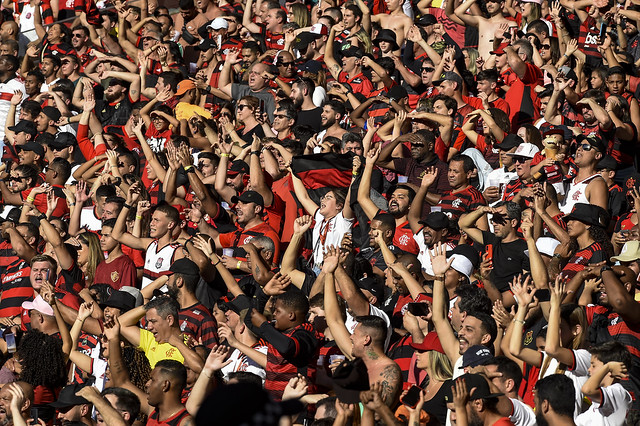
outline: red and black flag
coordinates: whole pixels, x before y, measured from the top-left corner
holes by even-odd
[[[349,187],[352,176],[353,154],[346,154],[324,153],[299,156],[294,157],[291,164],[291,168],[293,172],[304,184],[308,192],[311,199],[318,205],[320,198],[325,193],[327,188],[340,188],[345,189]]]

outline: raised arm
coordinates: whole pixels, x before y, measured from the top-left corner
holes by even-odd
[[[145,250],[150,242],[151,242],[149,238],[137,238],[126,231],[126,222],[129,212],[133,205],[136,205],[140,195],[140,184],[136,182],[129,189],[126,201],[117,219],[117,221],[111,233],[111,237],[117,241],[135,249],[141,250]]]
[[[517,277],[510,285],[518,304],[518,309],[515,317],[512,323],[512,332],[511,339],[509,343],[509,351],[511,355],[532,366],[540,366],[542,361],[542,355],[537,351],[527,348],[523,348],[522,343],[523,330],[526,316],[529,306],[533,304],[533,297],[536,290],[529,291],[528,287],[529,277],[525,280],[524,285],[521,281],[521,277]]]
[[[431,257],[432,265],[435,277],[433,287],[432,320],[437,334],[445,353],[453,365],[460,356],[459,351],[459,342],[455,335],[447,317],[448,309],[448,301],[444,299],[447,292],[444,285],[444,276],[453,261],[453,257],[447,261],[446,256],[446,248],[440,242],[434,249],[435,255],[428,253]]]
[[[353,359],[351,350],[352,346],[350,333],[346,327],[339,307],[336,288],[334,280],[334,274],[338,266],[338,256],[335,252],[330,255],[325,255],[322,269],[325,275],[324,288],[324,299],[325,317],[329,328],[339,349],[349,360]]]
[[[307,190],[302,182],[292,171],[291,176],[294,190],[296,197],[308,214],[314,216],[318,209],[318,205],[309,197]]]

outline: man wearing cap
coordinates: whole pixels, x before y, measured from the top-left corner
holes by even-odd
[[[38,143],[34,141],[30,141],[22,145],[17,146],[19,164],[32,166],[41,169],[44,159],[45,151],[43,146]]]
[[[38,294],[32,301],[26,301],[22,303],[22,309],[27,313],[30,320],[29,324],[31,330],[37,330],[45,334],[55,336],[62,339],[53,308],[44,300],[42,296]]]
[[[515,426],[508,417],[502,415],[498,410],[500,399],[505,398],[504,394],[495,389],[487,381],[484,375],[478,374],[464,374],[457,379],[449,380],[442,385],[445,387],[445,400],[447,404],[447,408],[451,411],[451,421],[454,422],[456,418],[457,410],[463,408],[455,405],[453,396],[455,389],[462,381],[466,386],[468,401],[465,406],[468,424],[488,426]]]
[[[447,244],[449,249],[455,248],[455,242],[449,240],[450,228],[450,222],[448,216],[441,212],[430,212],[425,219],[417,222],[418,226],[413,225],[412,229],[418,228],[417,232],[414,233],[413,237],[419,248],[418,258],[420,262],[422,270],[429,276],[433,276],[433,271],[431,265],[431,259],[429,253],[438,243]],[[414,215],[410,215],[411,221],[413,224],[416,219]]]
[[[129,85],[122,80],[115,78],[110,78],[109,84],[104,93],[104,100],[97,100],[95,110],[96,115],[103,127],[110,125],[119,126],[124,126],[127,122],[132,113],[133,107],[133,103],[129,93]]]
[[[236,203],[236,220],[239,227],[237,231],[222,234],[212,231],[216,247],[225,248],[232,248],[234,251],[234,256],[230,257],[226,256],[222,256],[222,261],[229,262],[228,267],[238,270],[243,270],[247,268],[244,258],[244,251],[239,247],[250,242],[253,237],[260,235],[265,236],[271,239],[275,245],[274,262],[279,262],[280,248],[280,239],[278,235],[271,226],[264,222],[262,218],[264,206],[264,202],[262,196],[258,193],[254,191],[246,191],[239,196],[234,197],[232,201]]]
[[[517,177],[506,184],[502,197],[502,201],[513,201],[524,207],[525,200],[533,198],[533,186],[531,170],[531,164],[535,155],[539,150],[536,146],[530,143],[523,143],[518,146],[514,152],[506,155],[512,157]]]
[[[507,20],[503,14],[504,1],[492,1],[485,4],[489,18],[473,13],[474,10],[480,11],[471,6],[476,5],[476,0],[467,0],[459,5],[455,10],[455,17],[461,20],[465,25],[477,28],[479,36],[478,47],[479,54],[485,61],[489,59],[490,52],[493,48],[493,39],[496,32],[502,25],[506,24],[510,27],[517,27],[512,20]]]
[[[499,151],[499,158],[501,167],[495,169],[487,175],[483,195],[488,202],[492,204],[498,201],[502,198],[506,184],[512,180],[517,178],[517,174],[515,170],[515,166],[512,156],[508,155],[515,152],[518,146],[524,142],[522,138],[514,134],[510,134],[505,136],[502,142],[495,144]]]
[[[38,116],[35,121],[37,128],[38,133],[49,133],[54,135],[58,132],[57,123],[60,120],[61,114],[59,110],[53,107],[49,106],[44,106],[42,110]]]
[[[199,106],[199,92],[192,80],[182,80],[178,85],[175,95],[179,99],[175,109],[175,116],[177,120],[189,120],[196,114],[209,120],[212,117],[210,112]]]
[[[93,425],[92,412],[93,405],[84,398],[76,394],[84,386],[77,384],[71,384],[63,388],[60,392],[58,399],[49,405],[58,411],[57,417],[63,425],[69,423],[82,423],[89,426]]]
[[[440,78],[433,81],[433,85],[439,88],[439,94],[447,96],[452,98],[456,101],[457,107],[454,111],[454,127],[461,127],[467,115],[474,111],[475,108],[468,104],[463,99],[462,92],[463,88],[462,77],[457,73],[450,71],[445,71],[440,77]],[[434,112],[438,112],[435,108],[435,100],[434,103]]]
[[[606,183],[600,174],[596,172],[596,165],[605,154],[606,147],[602,139],[596,136],[577,138],[578,144],[578,148],[575,155],[575,164],[578,168],[577,174],[570,182],[563,202],[560,206],[560,210],[566,214],[571,212],[576,203],[582,203],[596,205],[606,210],[608,207],[608,191]]]
[[[229,164],[228,165],[229,158],[223,156],[220,160],[216,177],[214,188],[219,196],[227,203],[232,203],[231,199],[246,190],[250,176],[250,167],[245,161],[237,159]],[[226,179],[222,179],[224,172],[226,168]]]
[[[614,182],[614,178],[617,170],[617,163],[614,158],[608,155],[600,159],[596,166],[596,169],[606,183],[608,190],[608,211],[611,216],[614,223],[616,223],[626,208],[626,195],[622,187]]]
[[[301,32],[292,43],[292,48],[297,50],[301,55],[300,59],[305,61],[305,63],[311,60],[314,60],[320,63],[324,61],[324,53],[328,36],[328,31],[327,27],[321,24],[315,24],[311,31]]]
[[[352,46],[345,50],[341,51],[342,57],[342,66],[339,65],[334,55],[334,43],[328,43],[325,50],[325,62],[330,72],[334,79],[341,83],[347,83],[350,87],[353,93],[359,93],[368,98],[374,89],[371,82],[362,72],[362,59],[364,54],[360,47]],[[336,25],[330,29],[329,38],[331,40],[335,39]]]
[[[71,166],[71,175],[64,184],[71,184],[73,172],[82,165],[74,161],[75,148],[77,144],[77,140],[75,136],[68,132],[59,132],[53,141],[48,144],[48,149],[53,158],[60,158],[68,162]],[[51,161],[54,159],[50,158],[48,159]]]
[[[6,132],[7,137],[13,140],[13,143],[16,148],[34,140],[37,134],[37,129],[35,123],[26,120],[22,120],[16,125],[12,125],[7,128],[8,132]]]
[[[175,299],[180,304],[179,317],[179,326],[182,333],[191,337],[197,342],[211,349],[218,343],[217,324],[207,308],[197,298],[195,292],[200,279],[199,267],[190,259],[184,258],[178,260],[171,265],[167,281],[163,280],[157,280],[143,289],[142,293],[146,300],[151,298],[155,289],[159,289],[166,283],[168,295]]]

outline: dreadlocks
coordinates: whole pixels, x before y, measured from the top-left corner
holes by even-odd
[[[32,330],[24,335],[21,340],[17,349],[18,354],[21,360],[22,367],[22,371],[20,375],[20,380],[25,381],[35,387],[40,385],[51,388],[56,388],[64,386],[66,382],[65,362],[62,350],[62,343],[58,338],[48,335],[36,330]]]

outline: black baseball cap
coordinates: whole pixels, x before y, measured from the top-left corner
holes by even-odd
[[[120,309],[122,313],[126,312],[132,309],[136,306],[136,298],[128,292],[122,291],[114,291],[110,296],[105,302],[100,304],[100,308],[110,307]]]
[[[89,404],[89,401],[82,397],[76,395],[77,392],[84,387],[84,385],[76,384],[72,384],[66,386],[61,390],[57,401],[49,404],[50,406],[58,409],[76,406],[76,405]]]
[[[61,119],[61,114],[59,110],[55,108],[50,106],[45,106],[47,107],[42,108],[42,113],[44,113],[49,119],[54,121],[56,122]]]
[[[247,203],[254,203],[264,208],[264,201],[262,196],[258,192],[249,190],[251,191],[246,191],[239,196],[235,196],[230,199],[234,203],[240,202]]]
[[[292,47],[297,50],[302,51],[300,52],[306,51],[307,46],[313,41],[317,40],[318,38],[322,37],[320,34],[308,32],[301,32],[292,43]]]
[[[489,359],[493,358],[491,351],[486,346],[482,345],[474,345],[469,347],[462,356],[462,365],[458,368],[473,367],[483,364]]]
[[[75,136],[71,133],[67,132],[61,132],[56,135],[54,140],[48,145],[54,149],[61,149],[73,146],[75,145],[77,141]]]
[[[322,64],[318,61],[313,60],[309,60],[300,66],[298,70],[302,72],[305,71],[315,74],[319,72],[322,68]]]
[[[451,225],[448,217],[445,213],[441,212],[432,212],[423,220],[419,221],[419,223],[437,231],[447,228]]]
[[[485,377],[479,374],[465,374],[455,379],[450,379],[444,382],[443,386],[445,391],[444,399],[446,403],[453,403],[453,388],[455,385],[456,380],[464,380],[467,388],[470,393],[469,399],[473,400],[497,397],[504,395],[503,393],[492,393],[489,384],[485,378]]]
[[[16,125],[8,127],[8,129],[16,133],[23,132],[35,136],[37,133],[37,129],[35,123],[30,121],[24,120],[20,120]]]
[[[30,151],[34,152],[42,157],[43,155],[44,157],[44,147],[38,143],[34,141],[29,141],[25,144],[21,145],[18,145],[15,147],[19,150]]]
[[[603,140],[599,137],[594,135],[584,136],[585,135],[580,135],[575,138],[579,146],[581,143],[586,143],[590,145],[595,149],[604,155],[606,152],[607,146]]]
[[[341,51],[341,55],[344,57],[355,57],[359,59],[364,57],[364,53],[360,48],[353,46],[350,47]]]
[[[426,14],[421,17],[417,20],[415,21],[415,25],[416,25],[420,27],[424,27],[436,24],[438,22],[436,17],[434,15],[430,14]]]
[[[570,214],[567,215],[561,218],[566,222],[570,220],[576,220],[588,225],[598,226],[606,228],[610,219],[607,211],[600,206],[583,203],[576,203],[573,208]]]
[[[608,170],[613,171],[617,170],[618,165],[616,161],[612,156],[608,155],[606,156],[605,156],[601,159],[600,160],[596,166],[596,170],[600,171],[605,169]]]
[[[507,151],[524,143],[524,140],[519,136],[515,134],[507,134],[501,143],[496,144],[499,150]]]
[[[250,172],[250,168],[248,164],[244,161],[240,160],[236,160],[232,162],[227,171],[227,176],[232,177],[233,177],[240,173],[245,173],[245,174]]]
[[[370,389],[368,373],[366,366],[361,358],[357,358],[352,361],[346,361],[340,364],[335,370],[332,375],[333,387],[337,397],[341,402],[349,404],[353,403],[356,404],[360,402],[359,393]]]
[[[191,260],[186,258],[182,258],[172,263],[169,270],[170,274],[177,273],[183,275],[199,276],[200,273],[197,264]]]

